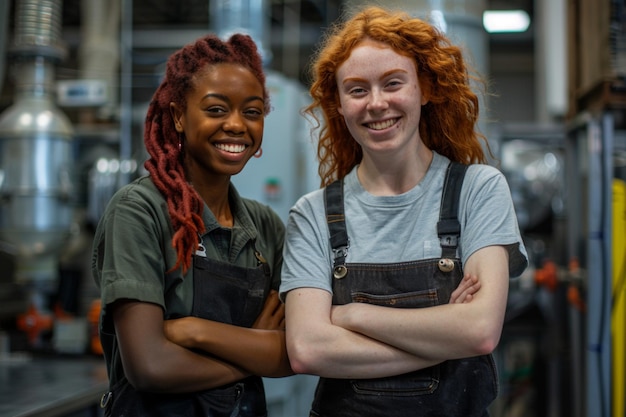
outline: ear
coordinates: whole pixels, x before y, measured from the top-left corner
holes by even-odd
[[[170,104],[170,112],[175,125],[176,131],[180,133],[184,132],[183,124],[184,115],[182,111],[176,103],[172,102]]]

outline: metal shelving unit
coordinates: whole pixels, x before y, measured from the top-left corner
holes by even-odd
[[[622,97],[604,97],[594,110],[579,113],[568,125],[566,141],[566,164],[567,226],[568,233],[567,246],[568,259],[577,259],[585,276],[583,284],[585,307],[583,311],[570,306],[569,316],[572,333],[572,399],[575,403],[572,408],[577,416],[596,417],[616,416],[612,401],[615,394],[613,390],[612,337],[611,325],[613,306],[613,269],[614,263],[612,245],[614,234],[626,232],[613,229],[613,195],[612,186],[616,173],[615,156],[626,149],[626,134],[622,126],[626,113]]]

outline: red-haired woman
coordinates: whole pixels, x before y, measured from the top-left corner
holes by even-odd
[[[337,417],[453,416],[476,417],[489,415],[487,409],[496,396],[498,382],[491,353],[499,342],[504,319],[509,277],[521,274],[528,262],[506,180],[498,170],[487,164],[477,127],[479,100],[471,89],[468,71],[460,50],[431,24],[403,13],[395,13],[369,6],[329,31],[313,63],[312,104],[307,108],[312,117],[321,116],[318,150],[323,188],[301,198],[291,210],[287,226],[281,292],[286,304],[287,349],[294,372],[321,375],[310,416]],[[463,289],[465,280],[478,279],[479,291]],[[468,290],[470,297],[456,295]]]
[[[284,309],[276,295],[281,271],[284,225],[270,208],[239,196],[229,179],[242,170],[251,157],[260,154],[265,116],[270,108],[261,58],[251,37],[237,33],[225,42],[212,34],[180,49],[168,59],[165,77],[152,99],[146,118],[144,140],[150,156],[145,165],[149,173],[116,192],[99,224],[94,241],[93,271],[102,298],[101,337],[110,379],[110,391],[102,399],[108,416],[263,416],[267,415],[262,376],[278,377],[291,374],[285,346]]]

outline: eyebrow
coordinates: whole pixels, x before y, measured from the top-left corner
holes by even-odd
[[[230,101],[228,96],[222,94],[216,93],[209,93],[202,97],[203,100],[207,98],[217,98],[223,101],[229,102]],[[264,103],[265,101],[262,97],[258,96],[254,95],[256,96],[251,96],[245,99],[245,102],[249,102],[258,100]]]
[[[403,73],[408,74],[408,72],[407,71],[403,69],[397,68],[398,69],[394,69],[384,72],[380,78],[381,79],[385,78],[395,73]],[[363,81],[364,79],[356,77],[351,77],[353,78],[347,78],[341,83],[345,84],[347,82],[352,82],[357,81],[355,82]]]

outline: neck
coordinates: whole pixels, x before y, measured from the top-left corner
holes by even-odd
[[[391,160],[375,160],[364,155],[363,159],[357,170],[357,175],[361,184],[366,191],[373,195],[383,196],[388,195],[398,195],[406,192],[413,188],[422,180],[429,168],[433,158],[433,152],[424,147],[416,154],[400,159],[394,158]]]
[[[207,206],[211,211],[220,225],[226,227],[232,227],[234,223],[234,219],[230,205],[229,194],[230,181],[229,180],[209,184],[193,182],[191,185],[198,193]]]

